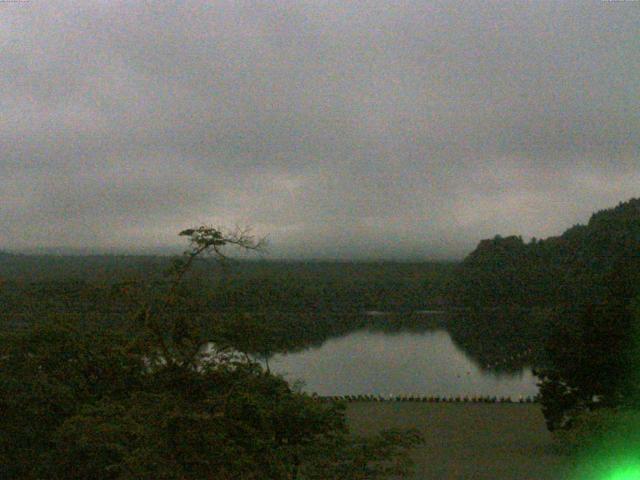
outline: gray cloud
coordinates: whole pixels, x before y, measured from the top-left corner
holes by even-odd
[[[586,221],[592,211],[640,194],[640,38],[637,34],[640,8],[635,2],[341,2],[231,2],[72,2],[52,1],[2,5],[3,27],[0,31],[0,247],[86,246],[98,249],[151,247],[175,243],[175,231],[193,223],[252,224],[260,234],[269,234],[274,255],[347,257],[462,256],[481,238],[499,233],[541,237],[558,233],[574,223]]]

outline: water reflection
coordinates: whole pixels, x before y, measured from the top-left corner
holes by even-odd
[[[537,393],[536,379],[528,367],[515,372],[500,373],[483,368],[452,341],[449,333],[441,328],[403,330],[391,332],[367,328],[358,330],[338,338],[331,338],[318,347],[296,352],[276,355],[269,360],[271,370],[282,374],[290,381],[302,380],[305,385],[303,390],[321,395],[348,395],[371,394],[378,395],[403,394],[449,396],[509,396],[513,397],[532,396]]]

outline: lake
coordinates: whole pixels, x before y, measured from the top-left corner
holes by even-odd
[[[465,396],[510,396],[514,398],[537,395],[536,378],[528,367],[517,373],[497,373],[481,369],[473,360],[454,344],[448,332],[442,329],[421,332],[403,331],[391,333],[361,329],[343,336],[329,339],[320,346],[297,352],[275,355],[269,361],[271,371],[282,375],[291,382],[300,380],[304,382],[303,390],[323,396],[372,394],[386,396],[390,395]]]

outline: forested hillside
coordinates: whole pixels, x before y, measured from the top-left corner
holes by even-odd
[[[366,310],[405,311],[418,310],[442,301],[445,281],[455,264],[434,262],[408,263],[382,262],[378,263],[322,262],[234,261],[225,266],[203,259],[198,259],[185,282],[189,284],[189,294],[193,301],[199,301],[200,307],[212,312],[241,310],[247,312],[362,312]],[[26,311],[42,310],[69,313],[87,312],[120,313],[128,308],[127,299],[139,292],[143,285],[161,287],[167,280],[165,272],[172,259],[164,257],[120,256],[93,256],[15,255],[0,253],[0,301],[6,318],[9,311],[21,317]]]
[[[561,236],[539,240],[533,239],[527,244],[519,236],[499,237],[481,241],[479,245],[458,267],[449,289],[449,301],[454,305],[481,307],[491,307],[508,305],[531,306],[545,306],[563,304],[602,303],[610,294],[612,289],[616,289],[616,295],[632,299],[640,290],[640,198],[621,203],[617,207],[600,211],[592,215],[587,225],[577,225],[564,232]]]
[[[461,322],[455,326],[467,336],[476,334],[481,330],[502,332],[503,345],[525,343],[533,352],[532,361],[538,367],[541,399],[546,420],[551,430],[572,428],[583,413],[604,408],[638,407],[640,403],[640,390],[636,373],[638,362],[640,322],[640,199],[633,199],[593,214],[586,225],[576,225],[557,237],[525,243],[520,236],[500,237],[483,241],[457,268],[449,289],[449,302],[454,305],[493,313],[477,323]],[[518,312],[505,318],[504,311]]]

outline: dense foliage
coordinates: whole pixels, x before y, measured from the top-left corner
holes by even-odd
[[[515,307],[521,308],[520,314],[511,318],[512,336],[522,338],[522,331],[543,332],[530,347],[539,350],[536,355],[543,411],[550,429],[571,428],[574,419],[586,410],[635,404],[638,398],[638,379],[635,372],[640,365],[638,351],[640,313],[637,305],[640,298],[640,199],[633,199],[614,208],[595,213],[587,225],[573,227],[560,236],[526,243],[519,237],[499,237],[481,242],[477,249],[459,266],[450,286],[450,302],[476,309],[503,311],[506,305],[513,311]]]
[[[379,310],[409,311],[442,301],[444,279],[454,267],[451,263],[339,263],[243,261],[233,262],[226,269],[205,259],[199,259],[194,262],[192,271],[183,283],[192,301],[198,308],[213,311],[257,311],[302,312],[311,310],[325,312],[361,312],[368,309]],[[150,281],[158,287],[167,281],[155,262],[168,259],[128,257],[68,257],[9,255],[0,255],[0,275],[4,283],[0,296],[0,300],[5,308],[1,314],[6,319],[9,311],[24,314],[25,306],[29,304],[44,311],[120,313],[132,306],[127,300]],[[131,296],[119,295],[126,290]]]
[[[312,309],[325,312],[356,312],[371,309],[379,310],[410,311],[435,303],[442,303],[444,280],[454,267],[453,263],[419,262],[349,262],[237,260],[220,265],[207,258],[197,258],[193,263],[189,277],[183,282],[191,298],[212,311],[235,311],[239,308],[249,311],[263,311],[298,312]],[[168,261],[167,257],[103,256],[74,257],[70,256],[4,254],[0,253],[0,279],[4,284],[0,299],[8,308],[21,309],[28,300],[46,310],[100,311],[105,312],[126,308],[125,297],[113,295],[123,289],[133,290],[151,281],[158,285],[166,281],[163,273]]]
[[[321,343],[328,338],[364,327],[392,329],[404,325],[413,312],[438,303],[442,298],[442,287],[454,264],[442,263],[381,263],[236,261],[226,267],[198,257],[176,291],[179,300],[166,308],[164,314],[172,317],[181,316],[197,319],[220,341],[240,349],[258,353],[294,350]],[[167,289],[167,281],[154,257],[72,257],[5,255],[0,262],[5,281],[0,291],[0,327],[18,328],[51,315],[62,315],[88,323],[107,326],[122,325],[145,304]],[[399,315],[385,317],[366,316],[366,310],[394,312]],[[242,331],[251,331],[257,335],[243,335]]]
[[[197,256],[210,247],[237,241],[242,247],[253,245],[248,237],[224,236],[217,230],[200,229],[189,232],[191,247],[169,272],[169,281],[144,293],[137,313],[120,322],[103,323],[90,321],[82,315],[50,315],[38,321],[32,318],[19,329],[4,329],[0,342],[0,477],[10,479],[294,479],[372,479],[405,474],[411,466],[407,451],[421,440],[414,431],[389,431],[373,437],[357,437],[348,433],[342,404],[325,403],[292,389],[282,378],[273,375],[241,353],[225,347],[225,342],[184,306],[190,302],[182,281]]]
[[[405,452],[420,439],[411,432],[391,432],[369,439],[353,437],[347,432],[342,405],[324,403],[292,390],[282,379],[266,373],[258,365],[220,352],[193,370],[180,365],[150,368],[147,357],[131,345],[130,337],[114,332],[76,327],[62,321],[36,326],[28,332],[2,338],[2,361],[0,397],[0,477],[5,478],[95,479],[280,478],[321,478],[327,468],[336,469],[336,478],[360,478],[349,474],[362,471],[405,471],[409,465]]]
[[[450,302],[459,305],[485,308],[516,304],[522,306],[567,305],[579,305],[602,303],[611,296],[610,284],[612,280],[619,285],[619,291],[626,289],[625,297],[630,298],[640,292],[640,199],[633,199],[614,208],[595,213],[586,225],[575,225],[560,236],[541,240],[532,239],[528,244],[517,236],[503,237],[498,236],[490,240],[483,240],[474,251],[458,266],[448,291]]]
[[[127,456],[136,449],[128,443],[132,438],[164,438],[159,430],[130,433],[144,423],[150,430],[155,424],[138,415],[150,404],[170,405],[177,412],[183,407],[199,415],[219,415],[220,411],[179,396],[185,388],[198,390],[207,376],[240,375],[257,397],[251,399],[270,416],[275,398],[290,398],[302,415],[321,415],[325,408],[296,392],[251,361],[278,352],[302,348],[361,327],[385,330],[447,328],[453,340],[484,368],[511,372],[533,364],[541,380],[541,404],[550,430],[573,428],[585,411],[637,406],[640,309],[640,199],[594,214],[587,225],[573,227],[560,236],[526,243],[519,237],[499,237],[483,241],[461,264],[265,262],[238,262],[229,268],[195,256],[178,285],[162,274],[162,257],[65,257],[0,254],[0,314],[4,331],[0,369],[4,418],[2,456],[25,455],[10,466],[39,456],[23,446],[49,442],[41,449],[58,458],[60,441],[68,453],[77,447],[63,431],[97,430],[96,438],[110,438],[108,432],[124,432]],[[412,436],[395,436],[396,443],[382,440],[357,440],[348,436],[338,407],[332,407],[331,421],[312,435],[314,447],[303,454],[309,464],[297,463],[298,478],[314,478],[313,468],[333,457],[333,467],[356,464],[355,452],[367,458],[359,472],[372,468],[372,457],[361,452],[390,451]],[[222,356],[204,369],[172,370],[157,364],[153,370],[144,362],[158,333],[174,346],[163,353],[193,359],[201,346],[213,340],[219,353],[234,349],[248,354],[233,358]],[[446,302],[454,315],[428,320],[409,313]],[[70,384],[60,381],[65,354],[73,366],[96,361],[69,376]],[[172,300],[158,309],[146,311],[144,307],[156,303],[170,291]],[[85,384],[91,371],[116,373],[97,377],[109,380]],[[129,399],[113,375],[134,386]],[[365,310],[394,311],[400,315],[364,316]],[[110,423],[118,411],[128,412],[121,427]],[[338,445],[342,447],[321,458],[312,454]],[[62,413],[58,395],[74,407]],[[6,440],[19,432],[28,435],[13,443]],[[157,320],[154,334],[149,335],[149,317]],[[226,395],[212,389],[205,396]],[[58,337],[59,341],[42,341],[45,336]],[[239,411],[249,407],[228,403]],[[32,401],[22,413],[20,404]],[[196,384],[181,384],[186,377]],[[42,420],[27,426],[33,417]],[[61,423],[49,423],[55,416]]]

